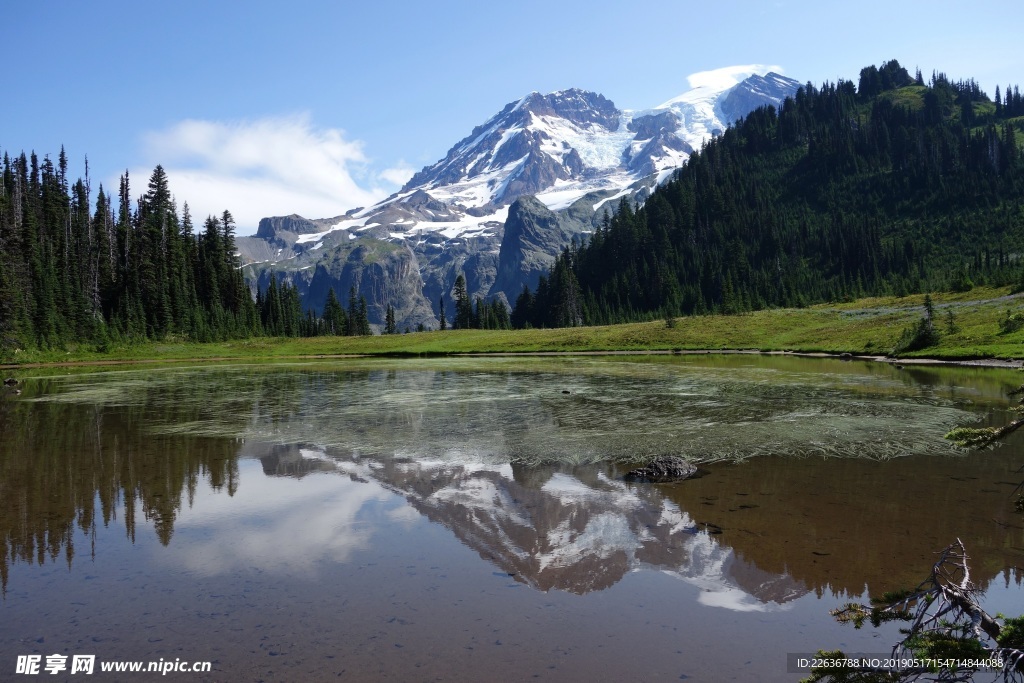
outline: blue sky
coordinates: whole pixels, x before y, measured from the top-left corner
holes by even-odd
[[[1024,7],[1016,3],[876,0],[700,3],[681,0],[650,0],[646,3],[518,0],[510,3],[353,1],[139,2],[8,2],[4,8],[5,94],[0,123],[0,151],[57,155],[63,143],[77,177],[88,154],[93,187],[116,188],[119,173],[130,170],[134,195],[141,194],[154,165],[164,164],[179,202],[188,201],[197,220],[227,208],[238,218],[240,235],[252,232],[261,216],[299,213],[308,217],[334,216],[392,193],[414,171],[441,158],[452,145],[509,102],[528,92],[577,87],[598,91],[623,108],[651,108],[687,90],[689,74],[739,64],[780,64],[787,76],[817,84],[841,77],[856,80],[860,68],[896,57],[909,69],[941,70],[954,79],[975,77],[991,97],[996,86],[1024,82]]]

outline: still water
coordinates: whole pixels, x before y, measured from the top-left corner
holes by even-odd
[[[24,373],[21,395],[0,398],[0,579],[0,680],[14,679],[19,655],[96,655],[96,680],[318,681],[322,680],[797,681],[802,675],[787,670],[787,654],[839,648],[852,652],[888,653],[895,631],[835,625],[828,609],[922,580],[939,550],[959,537],[965,542],[991,612],[1023,613],[1024,519],[1013,507],[1024,451],[1020,434],[993,450],[964,454],[941,438],[954,425],[1007,422],[1010,391],[1023,380],[1018,372],[953,368],[898,368],[876,363],[752,356],[404,360]],[[627,484],[621,477],[633,464],[658,454],[683,454],[700,462],[703,477],[670,485]],[[208,674],[104,674],[99,661],[212,661]],[[46,680],[79,680],[65,671]]]

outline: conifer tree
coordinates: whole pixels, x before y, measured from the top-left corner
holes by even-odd
[[[368,336],[372,334],[368,318],[368,308],[365,296],[360,296],[359,305],[357,316],[357,334],[363,336]]]
[[[330,288],[324,305],[323,314],[323,319],[326,333],[332,335],[342,335],[346,334],[347,323],[344,309],[342,308],[333,288]]]
[[[474,327],[474,318],[472,304],[469,298],[466,286],[466,281],[464,275],[460,273],[457,277],[454,284],[453,295],[455,302],[455,314],[454,327],[457,329],[468,329]]]
[[[347,316],[347,322],[345,336],[356,336],[360,334],[361,327],[360,322],[358,301],[354,285],[350,290],[348,299]]]

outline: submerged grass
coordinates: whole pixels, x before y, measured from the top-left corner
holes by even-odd
[[[401,357],[462,354],[698,350],[741,350],[848,353],[886,355],[892,350],[904,329],[916,322],[923,313],[923,295],[864,299],[848,303],[828,304],[800,309],[777,309],[732,316],[716,315],[678,318],[670,328],[663,319],[644,323],[574,328],[507,331],[459,330],[370,337],[264,338],[202,344],[171,340],[133,345],[113,345],[103,354],[86,345],[51,351],[17,351],[2,360],[12,364],[79,362],[205,360],[260,360],[357,355]],[[946,359],[1005,358],[1024,358],[1024,329],[1005,334],[999,326],[1008,311],[1024,311],[1024,294],[1011,295],[1009,288],[978,288],[966,293],[932,294],[940,337],[938,345],[905,355]],[[953,312],[952,330],[947,329],[948,310]]]
[[[128,411],[150,434],[216,437],[272,444],[304,444],[322,451],[393,461],[465,462],[539,464],[638,463],[660,455],[683,455],[698,463],[738,461],[757,456],[847,457],[883,460],[910,454],[954,454],[957,450],[941,437],[951,428],[975,420],[968,408],[977,404],[972,390],[946,383],[941,372],[916,378],[893,367],[819,359],[705,355],[640,357],[368,359],[256,365],[215,365],[48,376],[26,382],[26,399],[32,402],[82,404]],[[981,393],[1002,395],[1003,385]]]

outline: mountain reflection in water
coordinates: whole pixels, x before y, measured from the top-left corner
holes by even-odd
[[[403,496],[414,509],[432,521],[443,525],[483,558],[521,582],[539,590],[562,590],[577,594],[606,589],[621,580],[628,572],[644,569],[662,571],[702,588],[700,602],[741,610],[764,610],[806,593],[810,589],[785,575],[772,575],[743,560],[655,487],[624,483],[613,468],[606,466],[527,466],[512,464],[497,467],[407,460],[386,462],[333,458],[318,450],[278,446],[245,446],[243,453],[259,457],[267,475],[300,477],[311,472],[337,471],[360,481],[371,480]]]
[[[75,528],[88,535],[122,515],[128,538],[134,539],[140,513],[165,545],[170,542],[181,505],[193,505],[198,480],[231,497],[238,488],[238,458],[259,457],[265,475],[297,477],[310,472],[338,472],[399,494],[419,513],[451,530],[461,541],[517,580],[540,590],[558,589],[580,594],[609,587],[633,570],[655,569],[708,589],[702,600],[744,609],[766,609],[809,591],[859,594],[865,586],[883,591],[917,576],[934,551],[959,535],[989,570],[980,582],[1023,562],[1024,530],[1006,502],[1017,478],[1020,438],[994,452],[948,457],[909,455],[880,463],[865,459],[768,456],[707,465],[708,476],[674,485],[625,484],[619,462],[509,463],[509,452],[555,450],[577,454],[595,449],[617,427],[663,425],[669,434],[646,433],[642,448],[679,442],[674,423],[713,415],[707,395],[744,404],[741,412],[719,409],[718,417],[731,416],[727,431],[771,435],[823,401],[797,403],[795,395],[818,393],[840,419],[897,411],[890,428],[922,441],[902,419],[971,404],[997,406],[1017,378],[1013,373],[926,370],[913,375],[888,368],[784,359],[716,359],[672,365],[664,361],[571,364],[534,360],[534,374],[507,363],[438,369],[331,367],[224,368],[95,374],[29,381],[27,400],[0,402],[0,529],[5,546],[0,568],[5,588],[11,562],[73,561]],[[269,433],[292,440],[308,431],[339,446],[267,442]],[[836,428],[813,415],[804,422],[822,423],[820,441]],[[780,399],[751,409],[749,395]],[[948,448],[937,435],[922,451]],[[424,452],[413,456],[411,435],[422,440]],[[550,389],[570,385],[571,397]],[[850,448],[871,447],[871,436]],[[765,422],[749,423],[756,411]]]
[[[573,651],[575,678],[627,677],[636,652],[645,652],[641,679],[664,679],[713,670],[746,680],[789,680],[781,653],[854,642],[865,652],[871,634],[837,630],[826,611],[843,599],[916,584],[941,548],[959,536],[967,545],[978,587],[1014,585],[1024,564],[1024,522],[1011,503],[1024,455],[1024,432],[993,451],[961,454],[940,438],[945,427],[979,418],[992,425],[1006,418],[1006,391],[1020,384],[1019,373],[940,368],[905,371],[878,365],[787,359],[707,358],[397,361],[108,372],[25,380],[22,397],[0,399],[0,580],[0,667],[17,654],[47,653],[95,638],[108,658],[154,658],[208,650],[220,679],[328,679],[345,670],[357,678],[483,677],[497,665],[523,678],[559,669]],[[707,455],[702,477],[665,486],[628,483],[621,477],[639,456],[668,452]],[[251,675],[225,675],[257,655],[271,658]],[[726,632],[743,640],[745,656],[732,663]]]
[[[979,455],[980,463],[961,458],[890,461],[884,464],[853,460],[818,461],[771,458],[715,467],[706,476],[671,485],[626,484],[615,465],[493,466],[345,457],[313,448],[248,444],[241,453],[259,458],[267,476],[301,477],[312,472],[338,472],[361,482],[372,481],[404,497],[417,512],[451,530],[465,544],[506,573],[538,590],[558,589],[578,594],[608,588],[632,570],[657,570],[701,587],[700,602],[744,611],[774,609],[807,592],[859,595],[865,588],[878,593],[916,580],[946,538],[967,537],[979,567],[998,567],[997,573],[976,573],[982,588],[1002,570],[1024,562],[1024,527],[1009,502],[1018,455],[1010,449]]]

